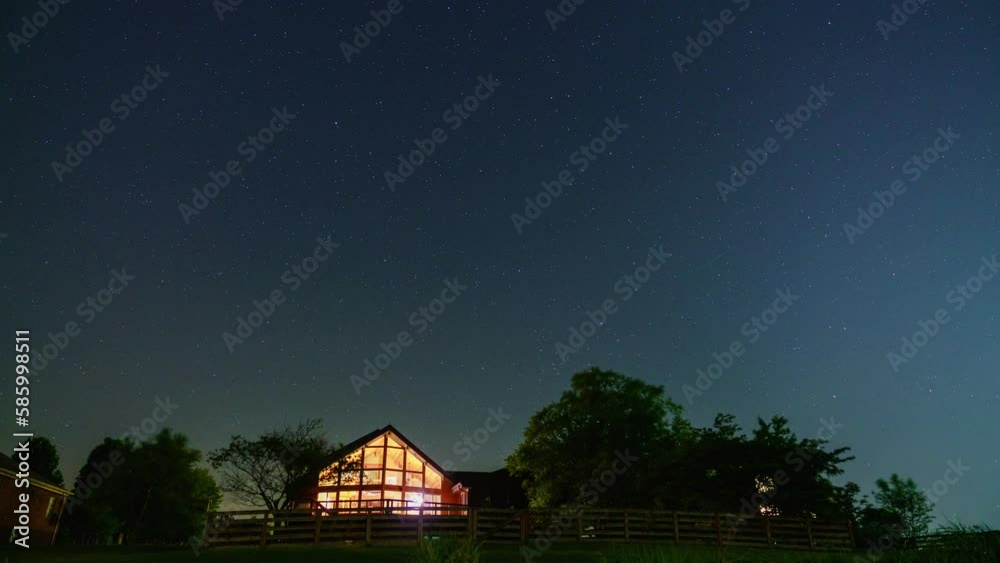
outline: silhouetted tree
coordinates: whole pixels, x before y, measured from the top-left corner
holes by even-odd
[[[321,420],[309,419],[292,426],[285,426],[251,441],[241,435],[233,436],[228,446],[212,451],[209,456],[209,463],[220,473],[222,490],[233,495],[240,502],[273,510],[287,509],[295,500],[303,498],[309,488],[316,486],[321,475],[333,462],[339,447],[328,442],[323,433]],[[345,465],[344,470],[350,469]]]
[[[682,415],[682,407],[664,396],[663,388],[614,372],[592,368],[573,375],[570,389],[556,402],[545,407],[531,418],[524,432],[524,440],[507,460],[507,466],[512,474],[523,479],[530,503],[534,506],[555,506],[582,500],[592,506],[641,506],[651,504],[650,490],[661,457],[671,454],[692,430]]]

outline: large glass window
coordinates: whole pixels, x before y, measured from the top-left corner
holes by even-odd
[[[426,488],[439,489],[442,487],[442,478],[441,474],[436,471],[429,466],[426,466],[426,472],[425,483],[424,485]]]
[[[385,473],[385,484],[395,486],[403,486],[403,475],[401,471],[397,471],[387,470]]]
[[[376,507],[381,506],[382,490],[363,490],[360,497],[361,503],[361,508]]]
[[[383,467],[383,454],[384,450],[381,448],[365,448],[364,453],[364,468],[377,468],[379,469]]]
[[[411,451],[406,451],[406,470],[420,472],[423,468],[423,462]]]
[[[388,448],[386,451],[386,460],[385,467],[388,469],[403,469],[403,464],[404,450],[397,448]]]
[[[400,448],[404,447],[403,446],[403,445],[394,439],[391,435],[387,435],[387,445],[391,447]]]
[[[376,485],[382,483],[382,470],[364,470],[364,485]]]
[[[357,509],[359,506],[358,500],[359,500],[359,491],[339,491],[339,499],[336,508],[346,510]]]
[[[423,487],[423,475],[418,472],[412,472],[408,471],[406,474],[406,487]]]

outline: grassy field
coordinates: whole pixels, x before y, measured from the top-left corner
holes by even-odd
[[[265,563],[406,562],[423,563],[428,560],[419,558],[417,548],[410,546],[389,547],[337,546],[321,546],[269,547],[265,549],[232,547],[207,550],[196,556],[191,549],[165,549],[108,547],[51,549],[7,550],[3,553],[11,563],[32,562],[55,563]],[[886,552],[878,559],[869,559],[864,552],[831,554],[775,550],[722,549],[715,547],[687,547],[609,544],[556,544],[533,562],[569,563],[852,563],[866,561],[878,561],[882,563],[1000,563],[995,556],[971,557],[967,554],[957,555],[934,554],[927,552]],[[479,563],[519,562],[524,560],[516,546],[487,546],[480,548]],[[466,560],[448,560],[448,563],[460,563]]]

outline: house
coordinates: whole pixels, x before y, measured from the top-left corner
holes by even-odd
[[[30,472],[27,478],[27,487],[19,487],[24,477],[18,477],[19,471],[17,461],[0,452],[0,529],[8,533],[8,543],[12,543],[25,535],[14,529],[24,524],[18,521],[20,517],[16,510],[20,511],[22,504],[20,495],[25,493],[29,495],[27,504],[28,514],[28,547],[33,547],[54,544],[66,499],[72,493],[50,481]]]
[[[337,456],[338,460],[320,474],[314,496],[308,502],[312,507],[341,512],[365,511],[371,509],[380,509],[413,513],[422,508],[424,513],[433,512],[449,513],[468,504],[469,488],[450,478],[446,471],[391,425],[387,425],[355,440],[341,449]]]
[[[528,508],[529,504],[527,496],[522,484],[522,480],[511,475],[507,469],[500,469],[492,472],[464,471],[457,471],[450,474],[451,478],[469,489],[469,505],[474,507],[489,508],[514,509]]]

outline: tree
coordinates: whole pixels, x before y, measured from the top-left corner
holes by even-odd
[[[893,472],[888,481],[879,478],[876,482],[876,489],[874,493],[874,498],[877,504],[877,512],[872,512],[872,515],[878,515],[883,520],[890,520],[879,524],[898,524],[900,534],[906,541],[911,542],[917,537],[927,533],[932,518],[931,514],[933,506],[912,478],[903,479]]]
[[[296,500],[303,498],[309,488],[315,486],[323,473],[336,457],[339,447],[328,442],[323,433],[321,419],[308,419],[294,426],[284,426],[252,441],[240,435],[232,437],[229,445],[210,453],[209,462],[221,475],[223,491],[233,494],[240,502],[255,506],[263,506],[272,511],[286,509]]]
[[[842,473],[841,464],[854,458],[845,455],[850,448],[827,449],[826,441],[817,439],[800,439],[792,432],[785,417],[774,417],[768,421],[760,419],[750,437],[745,436],[732,415],[718,414],[711,428],[695,429],[693,439],[682,444],[679,454],[666,459],[659,471],[663,477],[656,495],[667,508],[697,511],[739,513],[749,517],[763,511],[784,515],[813,515],[829,517],[848,517],[851,509],[843,503],[851,488],[834,486],[829,478]]]
[[[221,503],[222,497],[220,489],[206,469],[196,466],[202,457],[201,451],[188,447],[188,437],[164,429],[151,440],[142,444],[126,464],[131,466],[128,485],[132,501],[126,522],[129,543],[178,543],[202,532],[207,511],[216,509]]]
[[[166,429],[139,445],[132,441],[107,438],[91,452],[74,485],[74,495],[67,500],[65,536],[76,543],[111,543],[120,540],[130,543],[180,543],[202,531],[207,511],[216,509],[221,503],[221,492],[208,471],[195,465],[201,460],[201,452],[189,447],[187,436]]]
[[[60,486],[64,486],[64,477],[59,469],[60,459],[58,453],[54,445],[49,439],[39,436],[29,439],[29,446],[31,461],[31,468],[33,472]]]
[[[582,500],[595,506],[642,506],[651,504],[650,487],[655,479],[658,459],[676,449],[690,432],[690,426],[682,415],[682,407],[664,396],[663,388],[611,371],[605,371],[595,367],[573,375],[570,388],[559,399],[532,416],[524,432],[524,440],[507,460],[507,468],[522,480],[532,506],[556,506]]]
[[[108,544],[125,531],[129,494],[127,485],[130,466],[123,465],[125,460],[131,458],[136,446],[132,440],[106,439],[92,450],[73,484],[73,495],[67,499],[60,538],[76,544]]]

